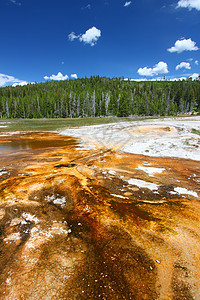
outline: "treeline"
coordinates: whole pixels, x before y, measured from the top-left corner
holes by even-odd
[[[8,87],[0,88],[0,118],[66,118],[85,117],[114,116],[123,117],[137,115],[147,115],[151,116],[158,115],[176,115],[180,113],[186,113],[200,110],[200,80],[193,81],[190,79],[183,81],[178,81],[172,82],[168,81],[142,82],[126,81],[121,78],[109,78],[96,76],[96,77],[62,81],[52,81],[36,84],[30,84],[26,86]]]

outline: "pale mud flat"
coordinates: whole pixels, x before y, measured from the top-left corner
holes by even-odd
[[[159,124],[154,124],[152,120],[136,124],[116,124],[74,129],[64,133],[82,138],[77,139],[52,133],[42,133],[16,134],[0,137],[0,143],[9,152],[0,154],[0,299],[78,299],[103,299],[107,300],[124,299],[163,299],[200,299],[200,160],[180,158],[181,151],[177,152],[177,157],[158,157],[147,155],[129,153],[121,150],[142,139],[156,140],[171,139],[177,140],[183,136],[198,142],[195,147],[191,147],[193,154],[197,155],[199,137],[191,133],[192,128],[199,129],[198,117],[185,120],[165,120]],[[17,152],[11,152],[12,143],[17,146]]]
[[[192,133],[192,129],[200,130],[200,116],[195,116],[193,117],[179,117],[159,119],[154,119],[141,121],[127,122],[123,122],[111,124],[81,127],[77,128],[69,129],[62,131],[61,134],[68,135],[81,138],[82,146],[86,149],[103,147],[119,149],[127,153],[140,154],[159,157],[175,157],[192,159],[196,160],[200,160],[200,135]]]

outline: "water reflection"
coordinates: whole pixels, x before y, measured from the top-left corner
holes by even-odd
[[[52,138],[52,133],[43,133],[40,132],[36,133],[31,133],[19,134],[19,133],[7,136],[8,135],[0,136],[0,153],[11,152],[23,151],[32,150],[43,149],[55,147],[64,147],[68,145],[73,145],[76,143],[75,139],[71,139],[70,137],[63,137],[58,134],[54,133],[54,138]]]

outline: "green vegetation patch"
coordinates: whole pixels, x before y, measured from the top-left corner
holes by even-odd
[[[166,81],[150,82],[135,82],[130,80],[126,81],[122,78],[110,78],[94,76],[90,78],[83,78],[75,80],[57,81],[51,82],[31,84],[25,86],[9,87],[0,88],[0,119],[52,119],[65,118],[69,119],[74,118],[115,117],[148,116],[170,116],[184,113],[200,111],[200,80],[192,81],[188,80],[173,82]],[[100,124],[98,120],[95,124]]]
[[[123,118],[111,117],[107,117],[97,118],[93,117],[93,118],[73,118],[44,119],[0,119],[0,132],[4,132],[27,131],[58,131],[74,127],[94,125],[108,124],[117,122],[132,121],[137,121],[147,119],[147,117],[132,117]]]

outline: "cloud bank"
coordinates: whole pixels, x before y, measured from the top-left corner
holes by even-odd
[[[168,66],[166,62],[161,61],[160,62],[156,64],[153,68],[146,68],[148,67],[140,68],[138,69],[137,73],[142,76],[152,76],[160,74],[165,74],[169,72],[168,70]]]
[[[176,52],[179,53],[183,52],[184,51],[196,51],[200,49],[196,46],[196,42],[192,41],[190,37],[189,39],[185,39],[179,40],[176,41],[174,46],[168,49],[167,50],[172,53]]]
[[[191,69],[191,67],[190,63],[184,62],[182,62],[176,66],[176,70],[178,70],[182,68],[189,69]]]
[[[71,78],[73,79],[77,79],[78,78],[77,74],[71,74]]]
[[[197,73],[195,73],[190,76],[193,80],[195,80],[199,78],[199,74]]]
[[[89,29],[83,34],[76,35],[74,32],[71,32],[68,36],[68,37],[70,41],[75,41],[73,40],[77,39],[81,42],[85,42],[83,43],[88,44],[91,46],[93,46],[97,43],[98,39],[101,37],[101,30],[97,29],[94,25],[93,27]]]
[[[23,85],[21,84],[26,85],[22,83],[30,84],[28,82],[21,80],[18,79],[13,76],[8,75],[0,73],[0,87],[7,85],[9,85],[13,84],[13,86],[19,85]]]
[[[69,78],[68,75],[64,75],[60,72],[59,71],[57,75],[52,74],[52,75],[48,77],[49,76],[44,76],[44,79],[47,80],[56,80],[54,81],[58,80],[57,81],[63,80],[67,80]]]
[[[186,79],[191,78],[193,80],[197,80],[199,78],[199,74],[195,73],[192,74],[188,77],[173,78],[169,80],[172,81],[177,81],[188,80]]]
[[[129,78],[125,78],[124,81],[134,81],[138,82],[145,81],[149,82],[154,81],[177,81],[188,80],[186,79],[191,78],[193,80],[197,80],[199,78],[199,74],[198,73],[194,73],[190,75],[187,76],[189,77],[184,76],[186,77],[181,76],[183,77],[176,77],[168,78],[164,79],[163,77],[157,77],[148,79],[146,78],[133,79]]]
[[[190,10],[194,9],[199,10],[200,10],[200,0],[180,0],[177,5],[177,8],[181,7],[182,8],[188,8]]]
[[[23,81],[19,83],[15,83],[11,86],[15,87],[18,86],[24,86],[30,84],[36,84],[33,82],[30,83],[26,81]]]

